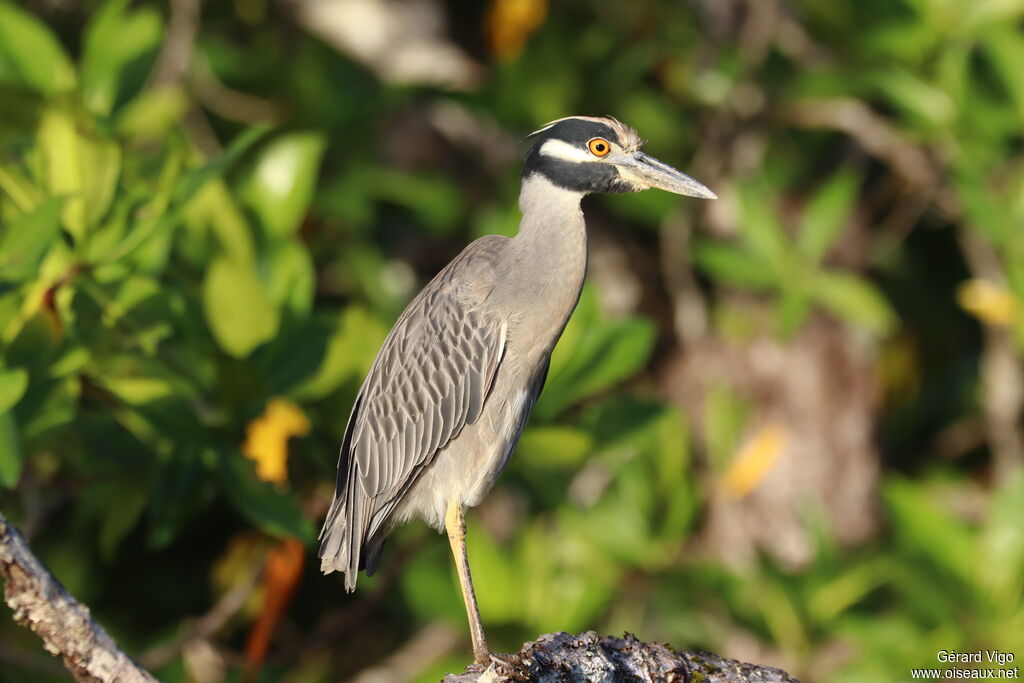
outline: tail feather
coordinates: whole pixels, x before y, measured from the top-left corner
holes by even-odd
[[[336,570],[345,574],[345,588],[349,593],[355,590],[358,572],[365,564],[363,548],[368,518],[372,509],[372,501],[360,494],[356,476],[350,476],[346,490],[336,493],[321,534],[322,542],[319,554],[321,561],[321,571],[326,574]]]
[[[335,494],[319,537],[322,541],[319,553],[321,561],[321,571],[326,574],[336,571],[344,572],[346,590],[351,593],[355,588],[360,563],[361,547],[366,529],[367,506],[371,504],[361,493],[357,484],[358,476],[350,456],[354,426],[361,402],[361,396],[356,402],[349,420],[340,450]]]

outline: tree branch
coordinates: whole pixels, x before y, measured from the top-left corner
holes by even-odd
[[[65,666],[78,681],[96,681],[126,683],[155,683],[156,679],[142,669],[121,650],[103,628],[92,619],[88,609],[73,598],[32,553],[21,534],[0,513],[0,573],[5,583],[4,595],[6,603],[12,610],[16,622],[31,629],[41,637],[47,651],[61,657]]]
[[[685,683],[700,681],[704,683],[799,683],[796,679],[779,669],[742,663],[705,652],[678,652],[663,644],[642,642],[628,632],[623,638],[600,635],[592,631],[575,636],[564,632],[544,635],[536,641],[525,644],[519,653],[503,656],[481,672],[480,667],[470,667],[464,674],[447,676],[443,683],[498,683],[508,681],[535,681],[539,683],[605,681],[664,681],[668,683]]]
[[[444,683],[497,683],[505,681],[567,681],[652,680],[681,683],[700,680],[704,683],[798,683],[795,679],[779,669],[742,663],[705,652],[678,652],[663,644],[642,642],[629,634],[618,638],[587,632],[577,636],[560,632],[542,636],[534,642],[526,643],[518,653],[498,658],[485,670],[473,665],[464,674],[447,676]],[[14,613],[15,622],[31,629],[42,638],[46,650],[61,657],[65,666],[79,682],[156,683],[156,679],[124,653],[102,627],[92,619],[88,608],[74,599],[32,553],[21,534],[0,513],[0,576],[5,580],[5,600]]]

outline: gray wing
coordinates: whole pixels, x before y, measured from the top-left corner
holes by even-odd
[[[495,283],[494,261],[507,239],[493,236],[472,243],[426,286],[400,317],[386,339],[363,384],[349,420],[340,455],[336,492],[321,535],[321,571],[343,570],[347,589],[354,589],[358,569],[367,562],[362,545],[375,539],[404,493],[437,452],[457,436],[463,427],[478,420],[501,360],[505,341],[505,323],[482,306]]]

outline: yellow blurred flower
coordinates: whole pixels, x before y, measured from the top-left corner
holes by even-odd
[[[771,423],[764,426],[747,441],[737,454],[722,480],[723,489],[731,498],[740,499],[749,494],[767,475],[784,451],[789,436],[786,427],[776,423]]]
[[[984,279],[976,278],[963,282],[957,290],[957,300],[961,307],[984,323],[995,326],[1010,326],[1016,321],[1018,312],[1017,302],[1013,294],[1003,286]]]
[[[263,414],[249,423],[246,432],[246,438],[242,448],[244,455],[256,462],[256,474],[261,479],[279,484],[287,482],[287,441],[290,437],[306,435],[310,429],[310,422],[301,409],[293,403],[284,399],[274,398],[269,401]]]
[[[484,22],[492,53],[497,59],[510,60],[519,56],[523,50],[528,39],[537,28],[542,25],[547,15],[548,4],[547,0],[493,0]]]

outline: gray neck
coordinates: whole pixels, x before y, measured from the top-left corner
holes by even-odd
[[[524,179],[521,186],[519,205],[522,216],[519,232],[512,240],[511,246],[515,253],[517,266],[516,284],[523,297],[528,297],[532,303],[530,309],[536,316],[537,323],[553,331],[552,345],[562,330],[578,300],[586,272],[587,262],[587,240],[584,219],[580,206],[583,193],[566,190],[555,185],[538,173],[534,173]]]
[[[561,228],[568,227],[583,229],[584,225],[580,204],[583,194],[562,188],[554,184],[539,173],[533,173],[522,180],[518,204],[522,217],[517,240],[538,238],[550,241],[553,231],[564,232]]]

